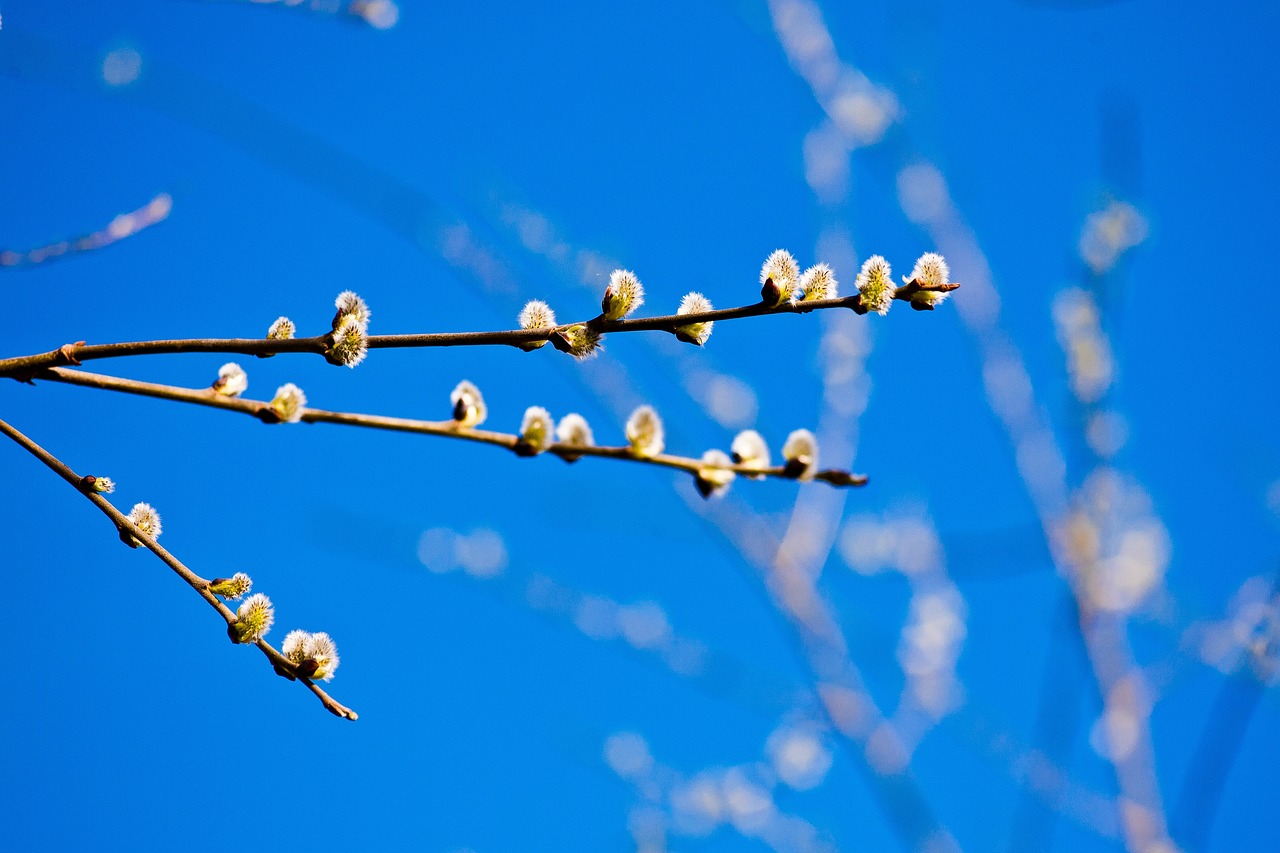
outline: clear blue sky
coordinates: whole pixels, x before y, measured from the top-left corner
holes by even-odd
[[[613,262],[638,272],[658,314],[696,288],[724,307],[755,300],[759,262],[778,246],[832,265],[847,292],[864,257],[880,252],[903,274],[938,235],[904,215],[896,185],[903,166],[933,163],[988,265],[1009,334],[1077,487],[1090,468],[1051,313],[1055,295],[1070,285],[1104,287],[1104,323],[1119,372],[1107,401],[1128,426],[1114,466],[1146,493],[1169,542],[1162,580],[1133,611],[1128,636],[1159,697],[1150,722],[1160,794],[1172,822],[1224,677],[1203,660],[1200,626],[1224,618],[1245,581],[1276,574],[1280,470],[1275,328],[1267,286],[1276,226],[1276,11],[1257,4],[1122,2],[820,3],[838,58],[898,99],[884,139],[838,155],[834,197],[810,186],[827,115],[782,46],[765,0],[631,4],[404,4],[390,30],[303,8],[194,0],[117,3],[0,1],[0,249],[23,251],[97,229],[162,192],[173,197],[168,220],[101,250],[0,272],[9,322],[0,357],[45,351],[69,341],[260,335],[279,314],[323,332],[337,292],[354,288],[371,303],[375,333],[509,328],[525,299],[548,299],[564,319],[592,316]],[[276,641],[291,627],[331,632],[344,658],[331,690],[362,717],[342,723],[225,636],[214,614],[150,555],[121,548],[103,517],[15,446],[0,445],[6,596],[0,712],[0,825],[13,849],[341,848],[438,851],[625,850],[656,820],[676,850],[768,850],[740,826],[692,827],[676,819],[692,779],[759,796],[837,849],[893,849],[899,842],[869,786],[859,750],[820,728],[804,656],[733,537],[699,509],[689,481],[640,466],[516,459],[484,447],[320,425],[270,428],[226,413],[55,385],[0,384],[0,415],[79,470],[114,477],[119,507],[150,501],[165,517],[164,544],[207,577],[245,570],[277,604]],[[1062,618],[1063,593],[1006,433],[986,400],[982,351],[958,304],[985,291],[963,289],[939,311],[864,318],[782,317],[721,324],[703,352],[655,336],[617,335],[586,365],[549,351],[378,351],[353,372],[305,356],[243,361],[256,399],[293,380],[318,407],[444,419],[453,385],[467,377],[485,391],[494,429],[515,429],[526,405],[586,415],[599,441],[617,443],[630,405],[648,400],[666,416],[671,450],[696,455],[755,425],[778,447],[789,429],[834,424],[870,487],[849,493],[837,519],[931,518],[967,616],[956,671],[965,698],[916,748],[911,766],[932,811],[965,849],[1006,849],[1035,837],[1054,850],[1115,849],[1121,842],[1068,815],[1046,822],[997,747],[1043,748],[1035,721],[1063,663],[1059,763],[1081,791],[1106,801],[1118,783],[1089,740],[1100,708],[1096,687]],[[911,591],[900,573],[857,574],[834,547],[819,582],[876,702],[891,711],[905,680],[896,653]],[[1209,850],[1276,849],[1280,830],[1271,819],[1280,709],[1273,686],[1251,711],[1211,829]],[[1076,249],[1086,217],[1115,197],[1135,206],[1149,235],[1100,282],[1086,280]],[[761,530],[781,536],[804,485],[739,481],[713,516],[748,510]],[[770,776],[770,735],[814,730],[831,767],[806,791]],[[92,365],[114,374],[201,388],[227,357],[183,354]],[[823,400],[827,347],[869,347],[866,374]],[[657,764],[627,781],[638,737]],[[954,280],[979,281],[984,271],[953,255]],[[441,548],[472,567],[442,572]]]

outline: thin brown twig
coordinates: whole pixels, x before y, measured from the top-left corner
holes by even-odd
[[[680,327],[703,322],[717,322],[776,314],[802,314],[817,310],[847,308],[861,314],[867,313],[858,294],[842,298],[771,305],[765,302],[704,312],[631,319],[610,320],[601,315],[589,320],[567,323],[544,329],[472,332],[379,335],[367,336],[366,342],[369,349],[504,345],[519,347],[547,341],[563,350],[564,333],[575,326],[584,326],[600,334],[619,332],[663,331],[675,334]],[[285,353],[308,353],[328,355],[333,343],[331,334],[283,340],[263,338],[217,338],[158,340],[109,344],[87,345],[85,341],[70,343],[48,352],[0,360],[0,376],[10,376],[28,382],[39,369],[78,364],[88,360],[157,354],[209,352],[265,357]],[[946,293],[961,286],[957,283],[929,286],[913,281],[895,290],[895,297],[923,310],[932,310],[932,304],[911,301],[913,295],[927,291]]]
[[[198,575],[136,525],[105,498],[84,485],[85,480],[59,459],[5,421],[0,420],[0,430],[29,452],[86,497],[114,523],[123,538],[131,537],[158,557],[220,614],[229,626],[237,620],[237,615],[209,590],[210,582]],[[279,673],[306,686],[332,714],[354,721],[359,717],[356,712],[333,699],[323,688],[298,673],[294,664],[263,639],[254,642]]]
[[[128,379],[63,368],[52,368],[37,373],[34,378],[206,406],[250,415],[268,423],[276,423],[280,420],[270,402],[222,396],[210,389],[192,389]],[[519,435],[460,426],[457,421],[428,421],[358,413],[328,411],[314,408],[302,408],[300,421],[311,423],[327,423],[430,435],[471,441],[503,447],[520,455],[528,455],[527,446]],[[571,462],[583,456],[606,458],[672,468],[695,474],[704,469],[728,470],[745,476],[797,479],[798,469],[788,465],[757,468],[741,464],[711,465],[690,457],[667,454],[639,456],[627,446],[586,446],[552,443],[544,451]],[[813,479],[839,487],[867,485],[868,477],[838,469],[826,469],[815,472]]]

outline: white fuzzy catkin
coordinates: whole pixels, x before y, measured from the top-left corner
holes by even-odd
[[[632,451],[635,455],[643,457],[652,457],[661,453],[665,446],[664,431],[662,421],[654,409],[646,404],[636,408],[626,423],[625,432]]]
[[[709,339],[715,322],[708,320],[675,327],[677,332],[686,340],[701,346]],[[713,311],[712,303],[702,294],[697,292],[690,292],[684,296],[677,311],[677,315],[697,314]]]

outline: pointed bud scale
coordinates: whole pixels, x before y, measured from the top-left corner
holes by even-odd
[[[232,398],[237,397],[245,391],[248,385],[247,374],[237,363],[226,363],[219,369],[218,378],[212,384],[211,388],[216,394]]]
[[[799,429],[789,434],[783,448],[783,456],[786,462],[786,475],[803,481],[812,479],[817,470],[817,443],[816,438],[809,430]]]
[[[602,299],[602,313],[607,320],[618,320],[624,318],[642,305],[644,301],[644,287],[632,271],[618,269],[611,274],[609,283]]]
[[[675,333],[679,340],[701,346],[709,339],[715,322],[708,320],[675,327]],[[677,311],[677,315],[696,314],[706,313],[713,310],[713,306],[707,298],[698,292],[691,292],[684,296]]]
[[[275,396],[270,403],[270,407],[281,422],[290,423],[300,422],[307,401],[305,395],[300,388],[292,383],[287,383],[278,389]]]
[[[716,448],[705,452],[701,459],[702,464],[698,469],[695,476],[695,485],[700,495],[704,498],[710,498],[724,493],[736,477],[736,473],[727,467],[734,464],[732,459],[728,455]]]
[[[653,408],[648,405],[642,405],[633,412],[626,424],[625,432],[633,454],[643,457],[654,457],[661,453],[664,447],[664,431],[662,421]]]
[[[228,625],[228,635],[234,643],[241,644],[253,643],[263,638],[269,631],[274,621],[274,610],[269,598],[263,594],[257,592],[244,601],[237,610],[237,618]]]
[[[364,360],[368,352],[366,327],[358,322],[353,315],[345,315],[332,333],[332,343],[326,356],[331,363],[353,368]]]
[[[874,255],[867,259],[862,266],[856,280],[856,285],[860,293],[862,306],[868,311],[874,311],[882,315],[886,315],[893,301],[896,289],[892,280],[890,265],[882,256]]]
[[[768,468],[770,464],[770,454],[767,444],[761,435],[756,430],[746,430],[739,433],[735,438],[731,446],[732,458],[738,464],[747,467],[761,469]],[[763,479],[763,475],[745,475],[755,479]]]
[[[270,325],[267,335],[267,339],[280,340],[285,340],[292,339],[296,333],[295,324],[287,317],[281,316]]]
[[[211,593],[221,596],[228,600],[235,600],[248,593],[252,586],[252,581],[246,573],[235,573],[231,578],[218,578],[211,581],[208,588]]]
[[[335,301],[336,312],[332,321],[331,328],[336,331],[345,318],[351,318],[362,330],[366,330],[371,316],[367,303],[354,292],[349,290],[339,294]]]
[[[589,447],[594,446],[593,434],[587,422],[580,414],[570,413],[563,417],[556,428],[555,436],[558,444],[564,447]],[[581,458],[581,454],[561,452],[561,458],[568,462],[574,462]]]
[[[801,301],[807,302],[832,299],[838,298],[838,284],[831,268],[827,264],[821,263],[807,269],[799,279],[799,288],[804,292]]]
[[[452,405],[452,416],[459,426],[466,427],[473,427],[483,423],[487,416],[487,407],[480,391],[474,384],[466,380],[462,380],[451,393],[450,398]]]
[[[556,318],[554,312],[547,303],[540,300],[530,300],[524,307],[518,315],[518,321],[521,329],[527,331],[549,329],[556,326]],[[540,348],[546,344],[547,340],[539,340],[521,344],[520,348],[526,351],[530,351]]]
[[[516,452],[520,455],[532,456],[542,453],[552,442],[555,426],[555,422],[545,408],[534,406],[527,409],[523,418],[520,433],[520,440],[516,447]]]
[[[785,250],[779,249],[770,254],[762,266],[760,277],[762,288],[762,299],[772,308],[792,300],[794,290],[798,282],[799,272],[798,264],[793,256]]]

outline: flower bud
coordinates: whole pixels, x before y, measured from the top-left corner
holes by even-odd
[[[229,600],[235,600],[249,592],[252,586],[252,579],[246,573],[235,573],[231,578],[216,578],[209,583],[208,591]]]
[[[363,331],[367,329],[371,315],[367,303],[353,291],[348,290],[340,294],[335,300],[336,312],[332,321],[331,327],[335,332],[346,318],[351,318]]]
[[[648,405],[641,405],[632,413],[626,424],[625,432],[633,454],[642,457],[654,457],[661,453],[664,447],[664,431],[662,421],[653,408]]]
[[[287,634],[281,649],[281,654],[293,663],[298,674],[313,680],[330,681],[339,665],[339,658],[335,644],[328,634],[323,632],[311,633],[295,629]]]
[[[246,372],[236,363],[226,363],[219,369],[218,378],[211,385],[212,390],[219,395],[233,398],[237,397],[247,389],[248,382]]]
[[[364,360],[368,352],[366,326],[361,325],[354,315],[349,314],[344,316],[332,333],[332,343],[327,354],[328,360],[334,364],[343,365],[353,368]]]
[[[153,540],[158,539],[162,531],[160,515],[150,504],[139,502],[133,507],[127,517],[132,523]],[[132,548],[138,548],[142,543],[128,531],[121,530],[121,539]]]
[[[294,383],[287,383],[278,389],[275,396],[270,403],[270,407],[281,422],[290,423],[296,423],[300,421],[307,401],[305,394]]]
[[[738,464],[747,467],[761,469],[768,468],[770,464],[770,453],[767,445],[760,433],[754,430],[746,430],[739,433],[734,439],[731,446],[732,459]],[[747,474],[753,479],[763,479],[763,475],[755,475]]]
[[[762,300],[772,308],[791,301],[799,274],[798,264],[793,256],[785,250],[779,249],[769,255],[762,267],[760,276]]]
[[[563,447],[590,447],[594,445],[592,432],[587,422],[580,414],[570,413],[563,417],[556,428],[556,442]],[[561,451],[560,456],[567,462],[576,462],[582,455]]]
[[[786,461],[785,472],[788,476],[802,480],[811,480],[817,470],[817,439],[810,430],[798,429],[789,434],[783,448],[783,456]]]
[[[114,492],[115,488],[114,482],[109,477],[100,477],[92,475],[86,475],[80,481],[81,487],[87,491],[103,494],[108,494]]]
[[[570,354],[579,359],[583,359],[594,355],[598,352],[603,335],[591,327],[585,324],[576,324],[556,333],[551,339],[556,349]]]
[[[606,319],[611,320],[622,319],[640,307],[644,301],[644,287],[632,271],[618,269],[611,274],[609,283],[602,299],[602,311]]]
[[[228,625],[228,635],[234,643],[241,644],[253,643],[263,638],[269,631],[274,621],[273,607],[268,597],[260,593],[256,593],[244,601],[237,610],[237,618]]]
[[[295,325],[289,318],[282,316],[275,321],[270,325],[267,335],[267,339],[278,340],[287,340],[293,338],[296,330]]]
[[[949,283],[950,271],[945,259],[939,253],[925,253],[916,261],[909,278],[905,278],[908,284],[913,282],[923,287],[936,287]],[[910,300],[912,307],[918,310],[930,310],[947,299],[949,293],[944,291],[930,290],[921,290],[911,294]]]
[[[554,312],[547,303],[540,300],[529,300],[519,314],[518,321],[521,329],[528,331],[554,328],[556,324],[556,318]],[[521,349],[530,351],[540,348],[546,344],[546,340],[529,341],[520,345]]]
[[[545,451],[552,441],[555,428],[555,423],[548,411],[543,407],[532,406],[527,409],[524,415],[520,432],[520,440],[515,447],[517,454],[529,456],[536,455]]]
[[[676,337],[681,341],[701,346],[709,339],[715,322],[709,320],[675,327]],[[699,292],[691,292],[684,296],[677,311],[678,315],[706,313],[714,309],[708,299]]]
[[[703,464],[699,466],[695,476],[695,485],[700,495],[704,498],[710,498],[724,493],[736,477],[736,473],[726,467],[734,464],[728,455],[716,448],[705,452],[700,460]]]
[[[893,285],[890,266],[881,255],[873,255],[864,262],[856,280],[856,285],[860,293],[862,306],[868,311],[874,311],[882,315],[886,315],[893,301],[896,289]]]
[[[450,398],[453,406],[452,415],[453,419],[460,427],[473,427],[483,423],[487,416],[487,407],[480,391],[474,384],[466,380],[462,380],[451,393]]]
[[[809,302],[821,300],[834,299],[838,297],[838,284],[833,272],[827,264],[821,263],[807,269],[799,279],[799,288],[804,292],[801,301]]]

